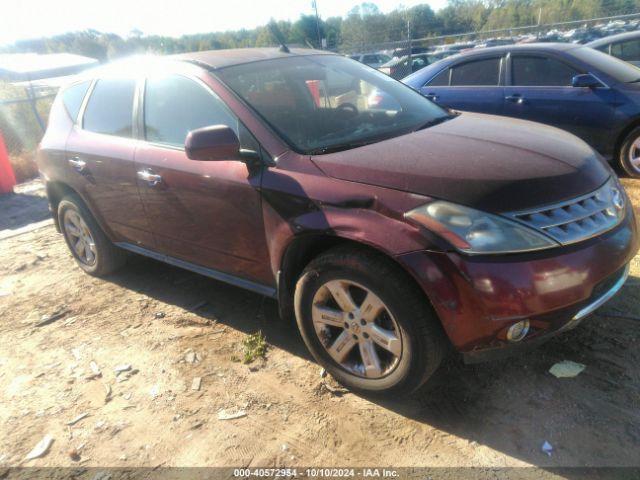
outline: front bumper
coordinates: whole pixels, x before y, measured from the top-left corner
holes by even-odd
[[[620,290],[628,273],[628,265],[640,246],[635,218],[630,207],[627,216],[618,227],[600,236],[578,244],[544,251],[513,255],[474,257],[452,252],[415,252],[402,255],[397,258],[414,276],[429,298],[441,321],[445,331],[455,348],[463,354],[466,361],[475,362],[507,355],[516,350],[532,347],[563,331],[571,329]],[[525,319],[530,321],[530,331],[522,342],[512,343],[506,339],[507,329],[516,322]]]

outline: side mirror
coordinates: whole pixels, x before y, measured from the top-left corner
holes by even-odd
[[[197,129],[189,132],[185,141],[185,151],[188,158],[193,160],[210,161],[233,160],[241,160],[240,147],[239,139],[234,131],[229,127],[225,125],[214,125]]]
[[[593,88],[602,87],[603,85],[596,77],[591,74],[581,74],[573,77],[572,80],[572,86],[578,88]]]

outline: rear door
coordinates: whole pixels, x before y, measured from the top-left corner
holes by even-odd
[[[510,73],[505,88],[504,111],[505,115],[548,124],[568,131],[582,138],[598,150],[606,151],[611,141],[609,134],[615,108],[615,92],[604,86],[600,88],[581,88],[571,87],[574,75],[585,73],[561,58],[541,53],[539,54],[512,54],[508,61]]]
[[[147,246],[153,246],[153,238],[149,231],[145,213],[137,187],[134,154],[138,141],[134,138],[133,125],[133,114],[137,79],[120,77],[105,77],[94,81],[82,107],[78,121],[68,138],[66,146],[67,165],[74,177],[81,181],[83,192],[93,211],[116,236],[116,241],[124,241]]]
[[[223,124],[230,127],[238,134],[242,148],[259,151],[260,147],[254,138],[222,101],[202,81],[181,75],[167,74],[147,78],[141,98],[143,124],[141,135],[143,140],[136,154],[138,183],[151,227],[156,239],[158,251],[181,260],[262,283],[273,281],[273,276],[269,271],[269,261],[263,224],[260,189],[262,165],[252,166],[234,159],[227,161],[197,161],[188,159],[183,146],[188,131],[206,126]]]
[[[430,99],[444,106],[459,110],[492,114],[502,114],[504,93],[502,83],[503,60],[501,56],[487,57],[459,62],[442,71],[429,82],[421,88],[421,93]]]

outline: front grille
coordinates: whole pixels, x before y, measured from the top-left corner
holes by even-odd
[[[609,230],[618,225],[624,216],[624,197],[612,179],[592,193],[561,203],[532,210],[508,213],[506,215],[515,220],[525,224],[547,235],[563,245],[574,243],[590,238]]]

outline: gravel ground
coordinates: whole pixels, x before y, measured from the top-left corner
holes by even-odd
[[[376,402],[342,391],[311,361],[295,328],[277,318],[275,303],[260,296],[143,258],[132,258],[122,271],[105,280],[88,277],[76,267],[61,238],[50,224],[35,223],[39,228],[28,232],[31,224],[42,221],[42,192],[36,184],[17,195],[0,199],[0,461],[0,466],[292,466],[470,466],[486,468],[533,465],[543,468],[538,477],[557,477],[551,466],[640,466],[640,349],[640,257],[633,260],[630,279],[620,295],[576,329],[558,337],[532,352],[504,361],[468,366],[451,357],[422,391],[408,399]],[[262,330],[269,345],[265,358],[247,365],[239,362],[244,338]],[[547,372],[553,364],[564,359],[582,363],[587,368],[575,378],[557,379]],[[45,456],[27,462],[23,459],[46,434],[54,439]],[[637,208],[640,204],[640,181],[624,180]],[[221,411],[246,414],[231,420],[218,419]],[[35,326],[44,316],[60,315],[44,326]],[[545,440],[554,447],[550,457],[540,449]],[[9,205],[26,204],[23,216]]]

